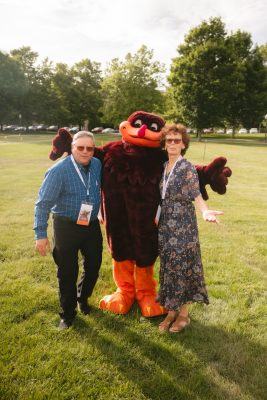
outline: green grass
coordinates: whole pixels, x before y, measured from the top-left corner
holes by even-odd
[[[215,133],[213,134],[203,134],[200,136],[204,139],[223,139],[224,141],[228,141],[228,140],[236,142],[242,141],[255,142],[266,142],[266,134],[264,133],[250,134],[242,134],[236,133],[233,139],[232,135],[226,134],[219,134]]]
[[[58,305],[56,271],[51,256],[44,258],[37,255],[34,249],[34,237],[32,229],[34,203],[45,171],[52,163],[48,158],[52,136],[20,135],[0,135],[0,197],[0,399],[9,400],[49,399],[136,400],[226,400],[263,400],[266,395],[266,362],[267,358],[266,337],[267,197],[267,146],[238,144],[234,141],[217,143],[206,141],[199,143],[193,141],[186,157],[194,163],[207,163],[219,155],[225,155],[233,172],[226,195],[220,196],[210,191],[209,208],[224,210],[225,215],[220,218],[221,224],[217,226],[207,224],[199,218],[199,227],[204,268],[211,304],[207,306],[195,305],[191,307],[192,322],[188,329],[179,335],[159,334],[158,327],[161,318],[143,319],[136,305],[127,316],[112,315],[98,309],[98,302],[104,294],[110,294],[114,289],[110,257],[106,244],[100,278],[91,300],[93,311],[89,316],[78,315],[73,327],[67,331],[58,331]],[[97,138],[99,144],[111,138],[102,136]]]

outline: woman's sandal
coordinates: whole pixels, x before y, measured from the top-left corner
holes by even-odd
[[[169,329],[169,332],[174,333],[178,333],[185,329],[190,323],[190,319],[189,315],[186,317],[182,316],[178,316],[175,321]]]
[[[168,331],[170,326],[175,320],[176,317],[175,316],[173,317],[167,316],[159,325],[159,331],[162,332]]]

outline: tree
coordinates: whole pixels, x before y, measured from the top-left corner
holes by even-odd
[[[40,109],[40,104],[39,104],[42,99],[38,95],[38,91],[37,84],[38,86],[37,72],[35,67],[38,57],[38,53],[31,50],[31,47],[25,46],[18,49],[15,49],[10,52],[12,59],[18,62],[22,70],[23,70],[26,83],[26,89],[22,98],[20,102],[20,114],[22,114],[23,120],[26,125],[38,120],[38,109]]]
[[[265,65],[267,68],[267,43],[264,44],[260,46],[259,47],[259,51],[263,59]]]
[[[1,125],[8,122],[13,119],[17,120],[19,113],[19,99],[23,96],[25,89],[25,78],[23,72],[20,67],[20,65],[7,54],[0,52],[0,123]]]
[[[99,121],[100,117],[99,109],[102,103],[100,90],[101,86],[101,72],[99,63],[93,62],[88,59],[85,59],[80,62],[75,64],[71,69],[70,74],[71,72],[72,82],[71,95],[69,99],[69,104],[71,113],[72,122],[81,126],[87,121],[89,128],[93,128]]]
[[[81,129],[84,125],[87,120],[90,128],[92,128],[99,120],[100,115],[99,110],[101,103],[100,85],[101,81],[101,77],[100,64],[93,62],[88,59],[85,59],[71,67],[66,64],[60,63],[56,64],[54,71],[52,85],[52,89],[56,105],[52,114],[54,119],[58,125],[78,125]]]
[[[168,121],[172,121],[176,123],[186,123],[183,118],[182,111],[179,105],[176,100],[175,91],[174,87],[170,86],[168,86],[163,94],[164,100],[164,118]]]
[[[234,128],[240,124],[248,129],[259,125],[263,118],[267,108],[267,79],[266,68],[264,65],[264,60],[258,47],[253,47],[250,33],[238,31],[228,36],[226,40],[226,47],[228,48],[229,58],[233,68],[229,76],[230,90],[227,97],[228,99],[227,105],[226,122]],[[233,128],[233,136],[235,131]]]
[[[241,124],[246,127],[258,126],[266,110],[266,70],[260,50],[252,47],[251,34],[244,32],[237,32],[227,36],[224,25],[220,18],[211,18],[208,22],[204,21],[197,27],[192,29],[185,38],[185,43],[178,47],[179,56],[172,61],[171,72],[168,78],[171,86],[170,95],[176,105],[177,114],[181,116],[182,121],[201,130],[206,127],[230,125],[233,129],[233,135],[237,127]]]
[[[58,104],[53,85],[54,68],[53,63],[48,60],[48,58],[44,59],[40,64],[37,64],[38,56],[37,52],[32,51],[30,47],[22,47],[18,49],[15,49],[10,52],[12,59],[16,60],[19,64],[24,73],[26,84],[26,89],[24,95],[20,100],[19,110],[24,124],[28,125],[34,122],[43,123],[54,123],[54,116],[56,112]]]
[[[241,120],[242,125],[248,129],[252,127],[258,127],[263,119],[266,113],[267,109],[267,70],[264,66],[263,58],[257,48],[252,50],[247,59],[246,66],[246,95],[244,107],[244,112],[242,113]]]
[[[52,85],[52,90],[56,105],[51,115],[52,120],[59,126],[68,126],[73,119],[70,103],[73,95],[72,87],[73,83],[73,77],[72,79],[71,68],[67,64],[61,63],[57,63],[54,69]]]
[[[219,125],[224,114],[226,103],[226,95],[228,85],[227,81],[230,68],[227,51],[224,44],[226,34],[224,25],[220,18],[211,18],[208,23],[205,21],[197,27],[192,29],[186,37],[184,44],[178,47],[179,56],[173,60],[168,80],[172,89],[170,92],[175,101],[178,115],[180,115],[184,123],[197,128],[200,137],[201,129]]]
[[[263,45],[259,46],[259,51],[263,59],[264,64],[266,72],[267,75],[267,43],[266,43]],[[263,128],[265,132],[265,140],[267,143],[267,106],[266,108],[266,112],[263,119],[262,120],[260,124],[260,129]]]
[[[159,88],[161,84],[162,77],[165,67],[157,61],[152,61],[153,57],[153,51],[148,49],[146,46],[142,46],[134,55],[127,54],[124,61],[120,61],[117,59],[113,59],[106,69],[104,78],[102,84],[102,90],[103,106],[101,110],[103,114],[103,122],[108,122],[116,126],[135,110],[144,110],[152,112],[161,112],[163,108],[163,97]]]
[[[40,64],[36,66],[35,96],[36,99],[38,99],[37,103],[35,107],[35,113],[39,121],[46,124],[50,125],[55,123],[54,116],[58,107],[58,103],[56,95],[55,95],[53,82],[54,78],[54,68],[53,63],[46,58]]]

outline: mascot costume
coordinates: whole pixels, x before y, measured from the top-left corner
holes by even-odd
[[[105,296],[100,302],[100,308],[118,314],[127,314],[136,300],[144,317],[151,317],[165,314],[166,310],[155,301],[156,295],[156,281],[154,277],[154,264],[158,255],[157,227],[154,221],[156,213],[160,200],[159,183],[163,170],[163,164],[167,160],[167,156],[160,146],[161,130],[165,124],[164,120],[157,115],[141,111],[137,111],[130,115],[127,121],[122,122],[119,129],[122,136],[122,140],[111,142],[101,147],[96,147],[94,155],[102,161],[103,171],[101,211],[106,230],[106,235],[113,261],[113,274],[117,289],[115,293]],[[223,157],[219,157],[206,166],[196,166],[199,177],[200,189],[203,197],[206,201],[208,197],[205,187],[208,183],[213,191],[223,195],[226,191],[226,186],[232,170],[225,166],[227,160]],[[65,152],[71,153],[71,136],[67,130],[61,127],[53,141],[53,148],[50,154],[50,159],[55,160]]]

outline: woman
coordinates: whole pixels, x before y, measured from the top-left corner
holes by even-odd
[[[168,330],[173,333],[182,331],[190,322],[188,304],[195,302],[209,303],[204,279],[195,209],[193,202],[194,201],[202,213],[204,220],[211,222],[218,223],[216,216],[223,212],[209,210],[200,193],[198,176],[194,166],[183,157],[189,145],[190,138],[182,124],[165,126],[162,131],[162,143],[168,154],[168,158],[160,184],[162,202],[159,208],[159,245],[160,267],[160,290],[156,300],[168,310],[168,314],[158,327],[161,332]]]

